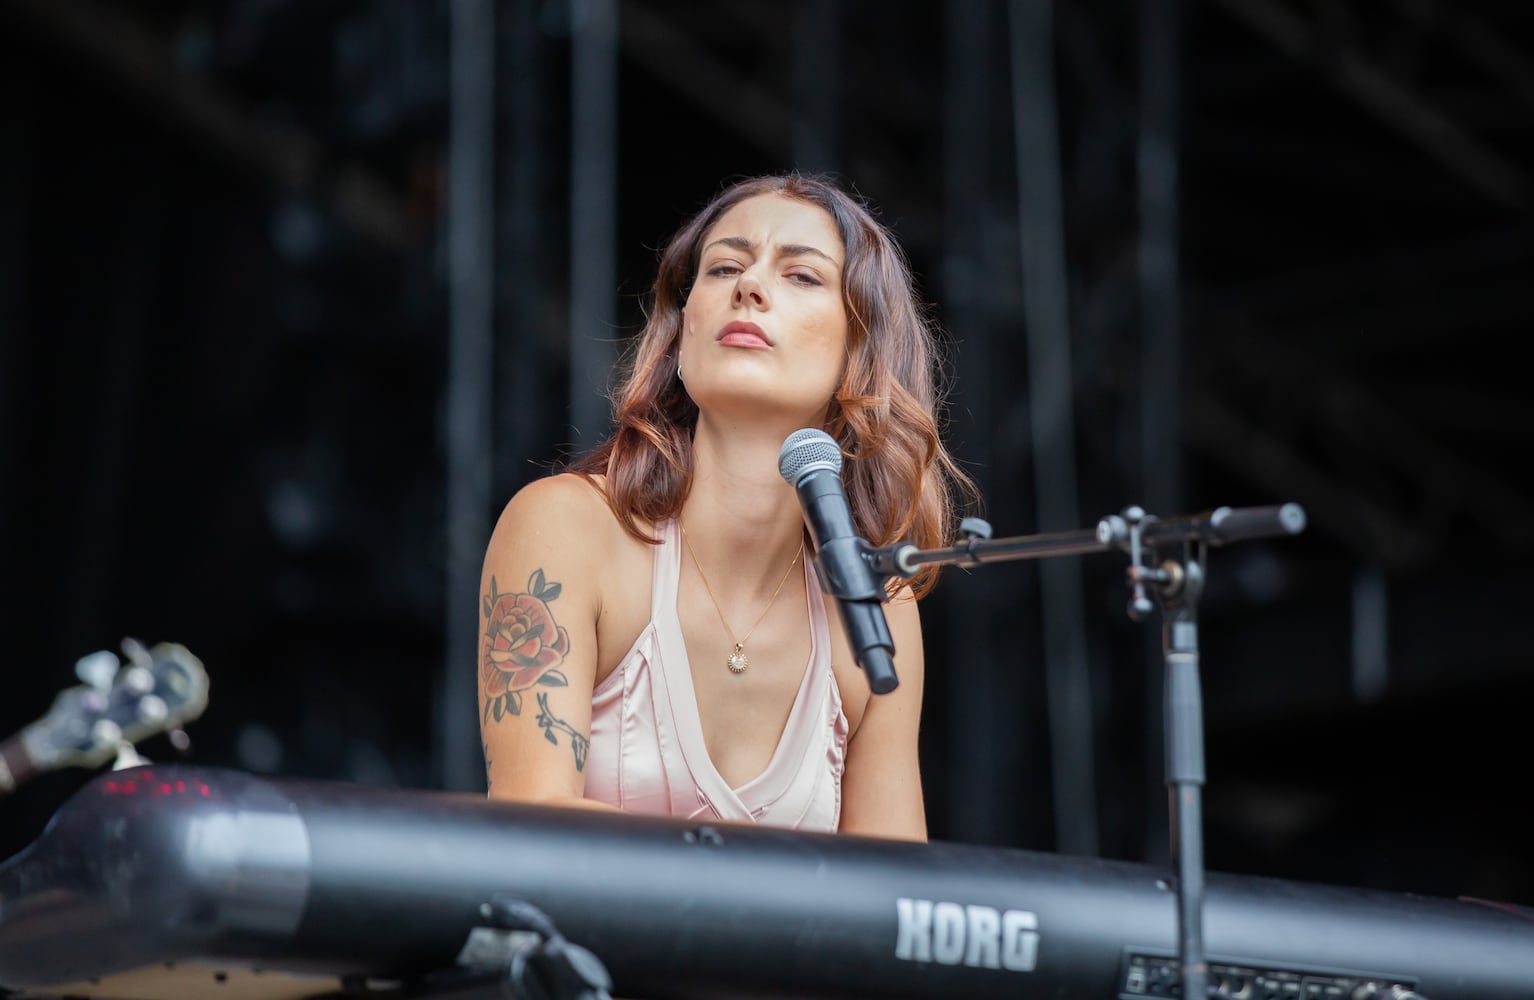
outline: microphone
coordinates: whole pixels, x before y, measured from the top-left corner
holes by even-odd
[[[842,455],[834,439],[820,429],[804,428],[789,434],[780,450],[779,470],[784,479],[796,489],[813,537],[822,589],[837,600],[844,626],[857,660],[875,694],[892,692],[899,684],[893,663],[894,645],[882,607],[885,595],[881,581],[864,554],[872,549],[857,533],[841,478]]]

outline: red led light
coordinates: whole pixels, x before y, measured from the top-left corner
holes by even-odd
[[[156,784],[142,783],[134,777],[126,780],[107,780],[101,788],[105,794],[113,796],[129,796],[147,793],[157,798],[195,794],[203,798],[212,798],[214,794],[210,786],[203,781],[179,779],[173,782],[165,781]],[[146,773],[142,776],[147,778],[152,776]]]

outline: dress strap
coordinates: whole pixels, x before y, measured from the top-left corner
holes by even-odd
[[[651,622],[674,620],[676,613],[676,604],[680,575],[680,551],[678,524],[675,519],[669,519],[656,526],[656,530],[662,542],[655,547],[652,567]]]

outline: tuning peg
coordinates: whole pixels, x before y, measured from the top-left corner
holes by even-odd
[[[164,699],[151,693],[146,693],[140,700],[137,712],[138,720],[153,725],[158,725],[169,717],[169,709]]]
[[[99,746],[107,746],[119,744],[123,741],[121,729],[117,723],[108,718],[99,718],[90,727],[90,739]]]
[[[154,675],[149,668],[139,664],[134,664],[123,671],[121,679],[119,683],[122,688],[133,695],[148,696],[154,689]]]
[[[120,665],[118,657],[106,649],[85,655],[76,661],[75,670],[76,676],[87,685],[97,691],[106,692],[110,690]]]
[[[120,646],[126,659],[134,665],[149,670],[153,665],[153,656],[142,642],[132,637],[125,637],[121,642]]]

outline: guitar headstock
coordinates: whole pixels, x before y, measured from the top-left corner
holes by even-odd
[[[47,714],[25,728],[19,738],[34,771],[68,767],[94,767],[113,759],[124,747],[161,733],[171,732],[201,715],[207,704],[209,681],[203,663],[183,645],[163,642],[149,648],[130,638],[123,643],[124,660],[105,650],[80,659],[76,670],[85,683],[60,692]]]

